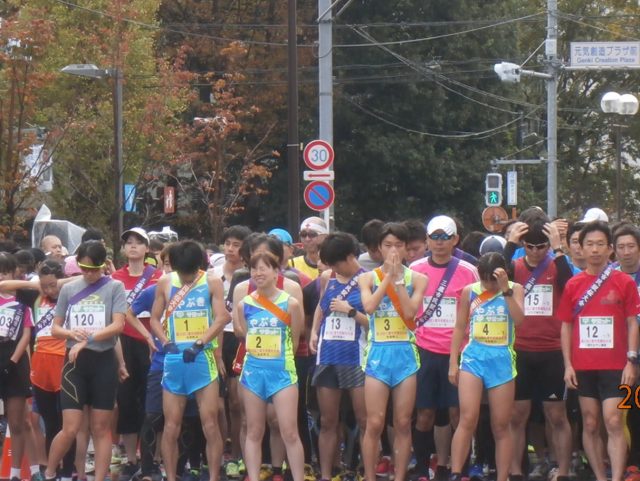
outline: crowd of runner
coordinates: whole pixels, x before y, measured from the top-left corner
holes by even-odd
[[[640,230],[628,222],[611,223],[602,209],[591,209],[577,222],[549,218],[541,209],[533,206],[505,225],[501,236],[472,232],[461,238],[461,225],[443,214],[423,221],[389,222],[371,220],[362,227],[360,242],[351,234],[329,231],[321,217],[305,218],[296,234],[302,243],[296,246],[290,232],[277,228],[266,234],[235,225],[224,230],[222,250],[190,240],[166,242],[137,227],[122,233],[122,267],[116,269],[99,230],[87,229],[77,251],[68,256],[59,238],[45,236],[39,249],[20,249],[9,241],[0,242],[0,393],[11,440],[10,481],[20,481],[23,457],[27,459],[33,481],[104,479],[118,474],[120,481],[187,481],[233,479],[252,481],[339,481],[380,478],[449,481],[471,479],[567,481],[590,467],[591,479],[620,481],[636,473],[640,457],[640,403],[637,389],[639,340]]]

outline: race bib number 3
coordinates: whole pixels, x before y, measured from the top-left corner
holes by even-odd
[[[456,299],[451,297],[443,297],[434,311],[432,316],[424,325],[425,327],[434,328],[453,328],[455,324],[456,314]],[[432,297],[430,296],[424,298],[423,305],[424,309],[427,309],[431,301]]]
[[[9,329],[13,322],[15,313],[15,310],[6,308],[0,308],[0,338],[8,338],[10,333],[9,334]],[[13,341],[17,336],[17,328],[14,334]]]
[[[479,342],[490,345],[501,346],[507,345],[508,341],[508,321],[499,317],[495,319],[474,320],[473,331],[473,338]]]
[[[525,297],[524,308],[524,314],[527,316],[551,316],[553,313],[553,285],[535,285],[529,294]]]
[[[246,344],[248,353],[257,358],[278,358],[281,354],[281,341],[280,328],[255,328],[251,329],[246,338]]]
[[[347,316],[343,313],[332,312],[325,320],[324,339],[328,340],[345,341],[351,341],[355,340],[355,333],[356,327],[354,319]]]
[[[70,310],[70,318],[69,322],[71,329],[82,329],[87,331],[90,333],[95,333],[105,328],[106,326],[105,304],[84,304],[82,303],[73,305]]]
[[[205,310],[186,310],[175,312],[173,317],[174,324],[175,342],[192,342],[201,338],[209,327],[207,311]]]
[[[378,342],[383,342],[406,341],[409,339],[406,326],[401,317],[375,317],[375,340]]]
[[[606,349],[613,348],[613,317],[609,316],[597,317],[581,317],[579,319],[579,347],[582,349]]]

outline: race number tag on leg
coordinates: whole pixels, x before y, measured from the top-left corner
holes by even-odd
[[[347,341],[351,341],[355,340],[356,323],[354,319],[349,317],[344,313],[333,312],[325,319],[324,339],[328,340]]]
[[[538,285],[535,285],[525,297],[524,308],[524,314],[527,316],[551,316],[553,313],[553,286],[548,284],[542,284]]]
[[[72,305],[70,308],[69,324],[71,329],[82,329],[87,331],[91,334],[98,332],[106,327],[106,310],[104,304],[97,303],[95,304],[81,303]]]
[[[506,315],[492,315],[491,317],[479,316],[474,319],[473,324],[473,338],[479,342],[490,345],[499,346],[507,345],[508,341],[508,319]]]
[[[398,316],[392,317],[375,317],[375,340],[379,342],[405,341],[409,340],[406,325],[402,318]]]
[[[13,320],[14,320],[15,310],[8,308],[0,307],[0,338],[7,338],[12,337],[14,341],[16,339],[11,335],[13,334],[11,331]],[[14,333],[17,334],[17,328]]]
[[[183,311],[175,311],[173,315],[175,338],[176,343],[194,341],[201,338],[209,327],[208,316],[206,310],[185,310]]]
[[[248,353],[257,358],[278,358],[281,354],[281,329],[277,327],[265,327],[261,328],[251,328],[246,339],[246,345]]]
[[[456,299],[452,297],[443,297],[438,304],[430,318],[423,324],[425,327],[434,328],[453,328],[455,324],[456,314]],[[423,304],[425,311],[432,301],[432,296],[428,296],[423,299]]]
[[[599,317],[593,316],[579,316],[579,347],[583,349],[604,349],[613,348],[613,332],[614,320],[612,316],[603,316]]]

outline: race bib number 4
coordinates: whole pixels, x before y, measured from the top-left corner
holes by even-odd
[[[246,345],[248,353],[257,358],[278,358],[281,354],[281,329],[276,327],[274,328],[268,328],[254,328],[249,331],[246,340]]]
[[[579,347],[582,349],[606,349],[613,348],[613,325],[614,321],[612,316],[592,317],[579,317]]]
[[[527,316],[551,316],[553,313],[553,285],[535,285],[529,294],[525,297],[524,306],[524,314]]]
[[[406,326],[401,317],[375,317],[375,340],[378,342],[387,342],[406,341],[409,339]]]
[[[105,328],[106,326],[106,309],[104,304],[84,304],[82,303],[71,306],[69,324],[71,329],[82,329],[87,331],[90,333],[95,333]]]
[[[175,342],[192,342],[201,338],[209,327],[208,316],[206,310],[182,310],[174,313],[173,319],[174,323]]]
[[[0,308],[0,338],[8,338],[11,334],[9,330],[14,320],[15,310],[7,308]],[[15,329],[15,332],[13,334],[13,341],[17,337],[17,333],[18,329]]]
[[[490,345],[501,346],[507,345],[508,341],[508,322],[506,316],[497,316],[487,319],[489,318],[474,320],[473,331],[473,338],[479,342]]]
[[[332,312],[325,320],[324,339],[328,340],[345,341],[351,341],[355,340],[355,333],[356,327],[354,319],[349,317],[343,313]]]
[[[434,328],[453,328],[455,324],[456,314],[456,299],[451,297],[443,297],[434,311],[432,316],[424,325],[425,327]],[[423,307],[426,311],[431,301],[432,297],[430,296],[423,299]]]

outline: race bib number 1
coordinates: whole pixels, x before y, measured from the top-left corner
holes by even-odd
[[[95,333],[105,328],[106,326],[105,304],[84,304],[82,303],[71,306],[69,322],[71,329],[82,329],[87,331],[90,333]]]
[[[355,340],[355,320],[342,313],[333,312],[325,319],[324,339],[328,340],[347,341],[351,341]]]
[[[173,318],[174,324],[175,342],[192,342],[201,338],[209,327],[207,311],[205,310],[187,310],[175,312]]]
[[[613,348],[613,316],[592,317],[582,316],[579,319],[579,347],[582,349],[602,349]]]

